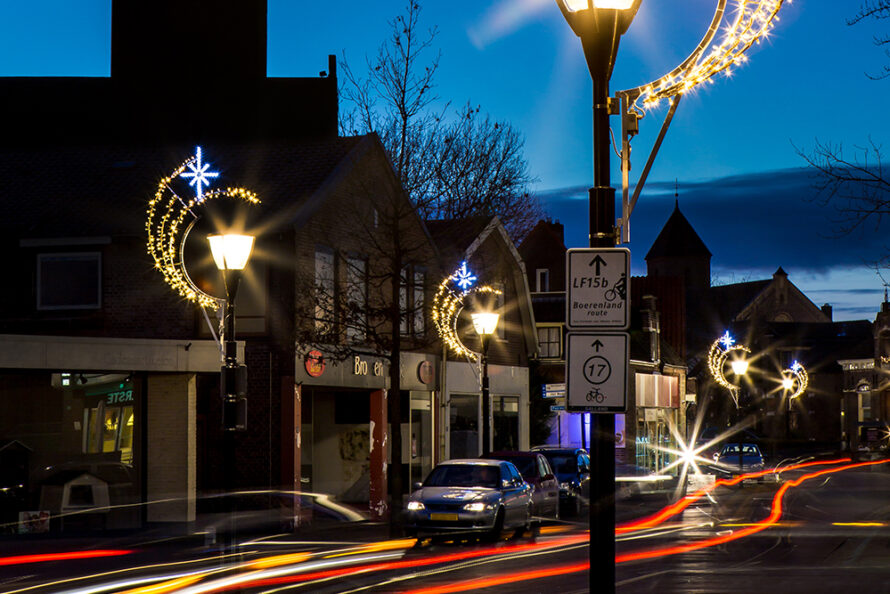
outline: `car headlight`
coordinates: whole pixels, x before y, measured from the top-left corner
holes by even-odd
[[[463,506],[463,510],[471,512],[481,512],[487,510],[485,509],[490,509],[490,506],[482,502],[474,502],[472,503],[468,503]]]
[[[407,505],[407,510],[412,511],[420,511],[425,509],[424,503],[417,501],[409,501]]]

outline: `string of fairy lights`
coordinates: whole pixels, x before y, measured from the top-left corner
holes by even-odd
[[[732,357],[732,364],[742,363],[735,371],[737,375],[743,375],[747,369],[746,355],[752,352],[744,345],[737,343],[727,330],[724,335],[712,343],[707,358],[708,369],[715,382],[729,391],[737,407],[740,387],[730,382],[727,378],[724,371],[727,360]],[[790,400],[798,397],[805,393],[808,387],[809,377],[807,371],[799,361],[794,361],[789,368],[782,371],[781,385]]]
[[[198,146],[195,155],[188,158],[169,175],[160,179],[154,196],[149,203],[146,220],[147,249],[154,261],[155,268],[162,273],[165,282],[182,297],[203,307],[215,310],[220,306],[219,300],[198,288],[188,275],[184,265],[182,251],[190,229],[200,217],[196,209],[208,201],[225,197],[253,204],[260,204],[255,192],[239,187],[230,187],[204,192],[202,186],[210,184],[209,179],[217,177],[219,173],[206,171],[210,164],[202,163],[201,150]],[[192,178],[188,185],[196,187],[195,198],[183,199],[170,185],[177,177]]]
[[[457,330],[457,321],[467,297],[474,294],[485,295],[500,295],[501,291],[488,285],[474,285],[477,279],[467,268],[466,262],[462,262],[460,267],[452,274],[444,279],[439,285],[431,305],[431,316],[434,324],[444,344],[455,354],[465,357],[471,362],[475,362],[479,357],[477,353],[466,347],[460,339]]]
[[[641,111],[658,106],[661,100],[683,94],[706,82],[713,82],[712,77],[722,72],[729,76],[733,67],[744,64],[748,59],[746,52],[767,37],[778,20],[778,13],[785,0],[735,0],[735,9],[732,13],[731,20],[723,29],[723,33],[718,42],[711,43],[714,36],[710,30],[703,42],[692,56],[670,72],[650,83],[621,93],[631,98],[635,108]],[[726,0],[720,1],[712,28],[718,27],[726,15],[725,6]]]

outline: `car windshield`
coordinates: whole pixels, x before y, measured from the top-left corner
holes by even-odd
[[[577,459],[574,455],[563,455],[555,454],[547,457],[551,464],[551,466],[556,474],[564,475],[569,474],[574,474],[578,472]]]
[[[519,456],[515,457],[508,457],[500,458],[514,464],[524,478],[534,478],[537,474],[535,470],[535,459],[527,456]]]
[[[741,453],[744,456],[755,456],[759,455],[759,450],[758,452],[757,447],[753,445],[746,444],[742,446]],[[722,453],[724,455],[739,455],[739,446],[736,444],[726,445]]]
[[[438,466],[432,471],[423,484],[424,487],[471,487],[498,488],[500,476],[500,469],[495,466],[489,466],[465,464],[448,464]]]

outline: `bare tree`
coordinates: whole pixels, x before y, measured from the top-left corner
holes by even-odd
[[[795,146],[796,151],[814,171],[815,187],[819,194],[817,199],[824,205],[832,205],[837,213],[838,233],[846,234],[872,223],[875,229],[879,228],[885,216],[890,215],[890,180],[883,171],[884,154],[881,146],[870,138],[865,146],[856,146],[845,152],[844,145],[816,140],[812,150],[808,151]],[[846,22],[852,26],[871,19],[881,20],[890,18],[890,0],[866,0],[854,16]],[[885,65],[879,75],[866,74],[870,79],[877,80],[890,76],[890,66]],[[890,47],[890,35],[874,37],[875,44],[882,47]],[[875,260],[887,260],[890,254],[884,254]],[[873,265],[876,269],[882,265],[877,261]],[[890,49],[885,49],[885,53],[890,59]]]
[[[433,48],[439,30],[432,28],[425,35],[420,32],[419,18],[421,10],[419,2],[409,0],[404,13],[390,22],[391,33],[372,59],[366,57],[367,77],[359,76],[348,64],[344,64],[345,81],[340,95],[351,108],[341,120],[341,131],[347,134],[378,133],[403,186],[423,218],[445,219],[477,215],[498,215],[515,241],[520,240],[543,215],[543,208],[527,187],[533,180],[523,155],[524,138],[509,123],[494,121],[469,104],[450,116],[448,102],[436,109],[439,98],[434,91],[434,81],[442,53]]]

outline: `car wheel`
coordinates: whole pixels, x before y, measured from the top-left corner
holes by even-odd
[[[486,540],[490,542],[495,542],[499,540],[503,531],[504,519],[504,512],[503,508],[500,508],[497,513],[494,524],[490,531],[486,535]]]

